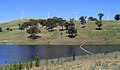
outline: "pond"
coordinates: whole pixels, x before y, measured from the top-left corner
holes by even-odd
[[[79,47],[79,45],[68,45],[56,46],[58,45],[51,46],[53,45],[49,46],[41,45],[40,46],[36,45],[35,46],[21,45],[0,45],[0,64],[8,64],[12,63],[16,61],[16,62],[23,61],[21,62],[33,60],[35,59],[35,55],[39,55],[41,59],[49,59],[56,58],[67,57],[75,55],[76,56],[80,55],[89,54],[83,50]],[[120,51],[120,46],[118,45],[113,45],[111,46],[83,46],[84,49],[93,53],[102,53],[109,52]]]

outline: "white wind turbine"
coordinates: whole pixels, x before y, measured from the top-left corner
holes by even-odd
[[[48,18],[50,18],[50,13],[48,11]]]
[[[25,18],[24,17],[24,10],[22,10],[21,15],[21,19]]]
[[[110,12],[105,13],[107,14],[107,20],[109,20],[110,16]]]
[[[78,20],[78,17],[77,19],[78,15],[79,12],[73,12],[75,15],[75,20]]]

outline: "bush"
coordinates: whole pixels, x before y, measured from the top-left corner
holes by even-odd
[[[4,32],[2,30],[2,27],[0,27],[0,32]]]
[[[40,59],[38,55],[36,57],[35,66],[38,67],[40,66]]]
[[[9,27],[5,29],[8,31],[11,29]]]
[[[103,69],[107,69],[108,67],[109,66],[105,63],[102,64]]]
[[[33,64],[31,60],[30,62],[30,68],[34,67],[33,66]]]
[[[16,63],[14,61],[13,67],[14,65],[14,70],[18,70],[18,67]]]
[[[19,70],[22,70],[22,64],[23,63],[19,62]]]
[[[100,20],[98,20],[94,23],[99,27],[95,30],[102,30],[101,25],[102,27],[102,21]]]
[[[26,62],[26,69],[30,70],[29,69],[31,68],[29,68],[29,64],[30,63]]]
[[[12,31],[12,29],[9,30]]]

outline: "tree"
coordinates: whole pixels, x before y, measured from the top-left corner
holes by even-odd
[[[77,35],[77,29],[75,29],[75,27],[71,25],[68,27],[68,35],[69,33],[68,37],[73,38]]]
[[[27,28],[35,25],[36,26],[38,26],[39,21],[35,19],[31,19],[28,21],[23,23],[22,25],[18,24],[19,26],[19,30],[23,30]]]
[[[68,30],[69,23],[67,21],[64,26],[65,26],[66,30]]]
[[[75,26],[74,22],[72,22],[68,23],[70,22],[66,22],[64,26],[65,26],[66,30],[68,30],[68,27],[71,26]]]
[[[93,21],[97,21],[97,18],[93,18]]]
[[[99,16],[99,20],[102,20],[102,17],[105,15],[103,13],[99,13],[98,16]]]
[[[94,23],[99,27],[98,30],[99,30],[103,29],[101,28],[102,24],[102,21],[100,20],[98,20]]]
[[[74,18],[70,18],[70,22],[73,22],[75,19]]]
[[[62,29],[59,30],[61,31],[65,30],[63,28],[65,24],[66,22],[67,21],[62,18],[58,18],[58,22],[59,20],[58,25],[62,27]]]
[[[47,20],[39,20],[39,23],[43,26],[47,26]]]
[[[114,18],[116,20],[120,20],[120,14],[116,14]]]
[[[81,16],[79,19],[82,25],[83,25],[82,28],[85,28],[86,21],[85,18],[87,17]]]
[[[68,37],[73,38],[77,35],[77,29],[75,29],[75,25],[73,21],[68,22],[70,23],[67,22],[65,26],[67,31],[66,33],[70,34],[68,36]]]
[[[18,24],[18,25],[20,29],[21,24]]]
[[[19,30],[25,30],[23,29],[28,28],[29,25],[27,24],[30,22],[24,22],[21,26],[20,24]]]
[[[93,21],[93,17],[89,17],[88,20]]]
[[[46,26],[48,31],[51,31],[49,32],[53,31],[53,28],[58,26],[57,25],[58,22],[56,17],[52,17],[54,18],[48,18],[47,21]]]
[[[11,32],[13,29],[10,29]]]
[[[28,25],[33,26],[34,25],[38,25],[39,21],[35,19],[30,19],[28,23]]]
[[[4,32],[2,30],[2,27],[0,27],[0,32]]]
[[[6,30],[9,31],[10,29],[11,28],[7,27]]]
[[[29,34],[30,34],[29,38],[34,39],[38,39],[36,38],[40,37],[35,35],[41,32],[41,30],[37,27],[39,26],[34,26],[36,25],[32,26],[27,30],[28,35]]]

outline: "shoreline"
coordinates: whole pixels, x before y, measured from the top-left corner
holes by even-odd
[[[28,46],[79,46],[83,44],[84,43],[78,44],[19,44],[9,43],[5,44],[7,43],[3,43],[1,44],[0,42],[0,45],[21,45],[25,46],[23,45]],[[120,44],[84,44],[84,46],[120,46]]]
[[[55,70],[65,70],[63,69],[67,70],[71,69],[72,70],[81,70],[79,69],[89,70],[94,69],[94,70],[98,69],[100,70],[107,69],[111,69],[111,70],[115,68],[115,70],[119,70],[120,66],[120,58],[119,60],[120,56],[119,57],[120,53],[119,51],[117,52],[113,52],[105,54],[106,53],[101,53],[93,55],[90,55],[76,56],[74,61],[73,58],[74,57],[65,57],[52,59],[46,60],[40,60],[40,64],[39,67],[36,67],[35,65],[35,61],[32,61],[32,68],[29,69],[31,70],[35,70],[42,69],[46,70],[48,69],[52,70],[50,69]],[[22,64],[24,65],[23,70],[25,70],[29,67],[26,66],[26,62]],[[12,64],[8,65],[7,66],[11,68],[11,65],[14,65]],[[16,64],[17,66],[20,64]],[[28,62],[29,64],[31,63],[29,62]]]

